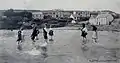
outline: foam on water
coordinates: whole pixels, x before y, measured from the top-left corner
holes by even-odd
[[[30,51],[24,51],[24,53],[26,53],[30,55],[40,55],[42,53],[38,50],[36,50],[35,48]]]
[[[45,43],[40,44],[41,47],[46,47],[47,45],[46,41]]]

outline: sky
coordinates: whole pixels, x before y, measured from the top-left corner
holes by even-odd
[[[87,10],[91,11],[96,10],[111,10],[115,12],[120,13],[120,0],[0,0],[0,9],[7,9],[11,8],[16,9],[33,9],[44,10],[48,9],[46,10],[51,9],[57,9],[72,10]]]

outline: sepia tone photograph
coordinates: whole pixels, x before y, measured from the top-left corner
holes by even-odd
[[[120,63],[120,0],[0,0],[0,63]]]

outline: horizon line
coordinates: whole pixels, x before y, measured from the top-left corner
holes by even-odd
[[[106,10],[113,11],[109,9],[105,9],[93,10],[88,10],[76,9],[27,9],[23,8],[25,9],[20,8],[22,9],[18,8],[20,9],[14,8],[9,8],[7,9],[0,9],[1,10],[7,10],[11,9],[16,10],[56,10],[69,11],[101,11]]]

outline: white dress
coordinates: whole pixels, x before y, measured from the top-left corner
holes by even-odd
[[[81,30],[87,32],[88,32],[87,28],[86,27]]]
[[[25,34],[24,36],[24,31],[22,29],[21,33],[23,42],[25,39],[24,38]]]
[[[93,39],[97,39],[98,37],[97,36],[97,32],[93,31],[92,39],[93,37]]]

